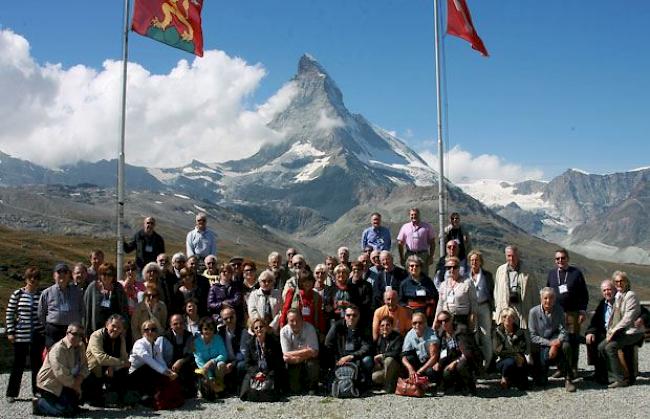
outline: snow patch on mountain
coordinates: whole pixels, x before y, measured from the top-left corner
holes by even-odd
[[[314,180],[318,178],[319,171],[328,165],[330,160],[331,156],[328,156],[321,159],[317,159],[310,163],[306,165],[302,171],[295,176],[295,182],[306,182]]]
[[[461,183],[457,184],[463,191],[478,200],[491,207],[500,206],[505,206],[513,202],[521,208],[525,210],[536,210],[543,209],[547,211],[553,211],[553,208],[548,205],[542,198],[543,192],[528,194],[523,194],[515,193],[516,188],[514,184],[492,179],[483,179],[470,183]]]

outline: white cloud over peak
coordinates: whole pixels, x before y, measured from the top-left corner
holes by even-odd
[[[534,169],[525,168],[519,165],[505,162],[501,157],[489,154],[474,156],[470,153],[462,149],[458,146],[455,146],[445,154],[445,172],[448,178],[453,182],[458,184],[467,183],[477,180],[484,179],[495,179],[503,181],[517,182],[525,180],[540,180],[543,176],[543,172],[538,169]],[[438,156],[428,151],[424,151],[419,154],[427,163],[431,167],[437,170],[438,166]]]
[[[328,131],[335,128],[344,127],[345,125],[344,121],[339,117],[337,115],[331,116],[325,109],[321,109],[319,115],[319,120],[317,121],[316,128],[324,131]]]
[[[242,158],[255,153],[263,142],[277,141],[281,135],[265,126],[276,113],[286,108],[296,89],[289,82],[265,103],[249,109],[245,104],[267,73],[260,64],[251,65],[239,58],[233,58],[221,51],[211,50],[193,61],[181,60],[166,74],[153,74],[139,64],[129,62],[127,92],[126,159],[131,164],[160,167],[179,166],[195,158],[208,162]],[[1,29],[0,34],[0,88],[4,94],[4,100],[0,102],[0,151],[50,167],[56,167],[81,160],[116,159],[119,132],[122,62],[106,60],[100,70],[78,65],[66,69],[61,64],[39,64],[30,54],[28,40],[8,29]]]

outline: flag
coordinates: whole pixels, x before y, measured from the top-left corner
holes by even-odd
[[[132,23],[132,30],[142,35],[194,54],[203,57],[203,40],[201,24],[201,13],[203,0],[136,0],[134,8]]]
[[[471,43],[473,49],[479,51],[482,55],[487,57],[489,55],[481,39],[478,35],[473,25],[469,9],[466,3],[466,0],[448,0],[447,21],[447,33],[454,36],[461,38]]]

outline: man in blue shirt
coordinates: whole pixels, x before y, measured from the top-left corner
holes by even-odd
[[[378,212],[371,213],[371,226],[365,229],[362,235],[361,246],[362,250],[365,250],[367,246],[371,246],[374,250],[386,250],[390,251],[391,247],[391,235],[388,228],[381,226],[381,216]]]

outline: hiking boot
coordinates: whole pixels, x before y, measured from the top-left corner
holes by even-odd
[[[571,393],[576,392],[576,386],[571,382],[572,381],[567,379],[566,381],[565,379],[565,389],[566,391]]]

